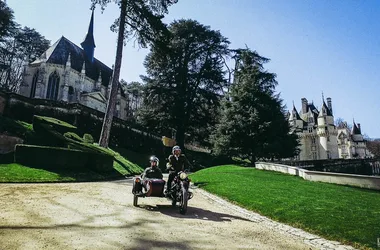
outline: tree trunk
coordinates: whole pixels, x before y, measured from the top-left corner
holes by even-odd
[[[126,4],[127,6],[126,0],[121,1],[121,9],[119,21],[119,28],[118,35],[117,48],[115,62],[115,67],[113,72],[111,90],[108,101],[107,106],[100,137],[99,145],[106,148],[108,147],[109,140],[116,103],[120,71],[121,67],[123,46],[124,38],[125,22],[126,14]]]
[[[179,123],[178,125],[177,123],[176,138],[177,145],[181,147],[182,151],[184,151],[185,137],[185,131],[184,127],[182,123]]]

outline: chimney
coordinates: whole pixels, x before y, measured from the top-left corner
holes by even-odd
[[[302,104],[302,114],[308,113],[307,112],[307,110],[308,102],[306,98],[302,98],[301,100]]]
[[[327,105],[331,112],[332,113],[333,113],[332,106],[331,98],[329,96],[327,99]]]
[[[361,128],[360,123],[357,123],[357,126],[359,130],[359,131],[361,135]]]

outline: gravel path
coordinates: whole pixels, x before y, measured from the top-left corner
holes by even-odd
[[[164,198],[145,198],[139,200],[139,207],[132,207],[131,180],[109,182],[46,184],[0,184],[0,249],[141,249],[353,249],[342,246],[338,246],[338,242],[328,242],[316,236],[271,221],[266,218],[240,208],[224,201],[202,190],[194,189],[194,198],[189,201],[188,213],[184,215],[179,214],[178,210],[171,207],[171,202]]]

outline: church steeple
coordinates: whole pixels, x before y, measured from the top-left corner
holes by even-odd
[[[93,62],[94,56],[94,50],[96,46],[95,45],[93,33],[94,12],[94,10],[92,10],[92,12],[92,13],[89,26],[88,31],[84,40],[81,44],[81,45],[84,50],[86,55],[91,62]]]

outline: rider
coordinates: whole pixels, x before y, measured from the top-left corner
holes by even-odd
[[[188,168],[190,164],[189,164],[188,160],[184,154],[181,154],[181,148],[178,146],[174,146],[172,149],[172,153],[173,154],[168,157],[167,169],[169,170],[169,175],[167,183],[167,187],[166,194],[168,194],[168,190],[172,189],[171,188],[171,184],[174,178],[178,173],[178,172],[183,171]]]
[[[150,167],[146,168],[142,175],[142,178],[143,180],[148,179],[163,179],[163,175],[159,167],[158,168],[159,163],[159,159],[155,156],[151,156],[150,159]]]
[[[155,156],[151,156],[149,160],[150,162],[150,167],[146,168],[142,174],[141,177],[143,185],[144,189],[145,187],[146,193],[148,190],[147,185],[146,185],[150,178],[151,179],[163,179],[163,175],[159,167],[158,168],[159,163],[159,159]],[[141,191],[141,188],[140,189]]]

